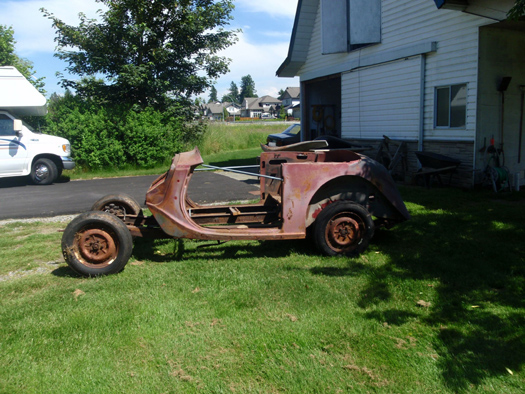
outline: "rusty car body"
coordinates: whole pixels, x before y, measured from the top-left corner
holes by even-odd
[[[77,217],[67,226],[62,239],[63,255],[71,268],[83,275],[92,276],[120,272],[131,255],[132,237],[162,237],[207,240],[278,240],[301,239],[311,234],[320,251],[328,255],[356,255],[365,250],[376,228],[392,226],[409,219],[409,214],[393,180],[385,167],[368,157],[346,149],[326,150],[326,141],[312,141],[279,148],[263,147],[259,164],[260,196],[258,203],[227,205],[199,205],[188,198],[188,187],[194,172],[203,162],[198,148],[175,155],[169,170],[154,181],[146,194],[146,205],[153,215],[145,216],[137,202],[125,195],[110,195],[96,202],[92,210]]]

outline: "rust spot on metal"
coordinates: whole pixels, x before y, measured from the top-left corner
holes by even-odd
[[[114,242],[113,237],[106,231],[102,229],[94,228],[79,232],[75,239],[76,243],[75,247],[86,262],[93,265],[104,266],[111,264],[117,256],[118,249]]]

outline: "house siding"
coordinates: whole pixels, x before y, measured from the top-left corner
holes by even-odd
[[[417,57],[380,66],[365,68],[342,74],[342,138],[364,138],[381,139],[383,135],[403,139],[417,139],[419,127],[419,96],[412,93],[419,91],[420,80],[419,75],[421,58]]]
[[[479,26],[495,23],[489,19],[450,10],[437,10],[432,0],[413,0],[402,3],[394,0],[383,0],[381,13],[382,27],[382,42],[349,53],[322,55],[320,10],[318,10],[306,62],[299,71],[302,81],[334,73],[342,73],[341,112],[342,125],[341,136],[349,138],[380,138],[383,134],[408,139],[417,139],[419,133],[421,64],[423,60],[420,56],[406,60],[392,61],[361,69],[355,66],[363,58],[428,42],[437,42],[437,51],[426,55],[424,71],[424,140],[474,141],[476,125],[478,35]],[[436,87],[453,84],[468,84],[466,127],[458,129],[434,128],[434,96]],[[355,65],[346,70],[341,70],[341,65]],[[363,109],[358,114],[355,107]],[[374,101],[378,108],[374,109]]]

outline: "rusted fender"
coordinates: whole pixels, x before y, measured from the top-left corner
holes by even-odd
[[[405,220],[410,220],[410,215],[407,209],[396,185],[392,177],[386,168],[381,164],[367,156],[359,154],[361,157],[357,170],[362,174],[363,178],[372,183],[382,193]]]
[[[301,163],[288,163],[283,165],[283,213],[284,221],[283,230],[287,232],[293,229],[305,231],[305,228],[315,220],[315,210],[323,207],[331,201],[319,201],[319,207],[310,205],[315,195],[325,184],[341,179],[341,189],[349,195],[358,191],[351,188],[356,184],[345,185],[344,180],[351,177],[366,181],[363,192],[368,199],[368,193],[374,193],[376,198],[391,208],[388,216],[383,218],[398,223],[409,219],[410,215],[392,178],[384,166],[366,156],[351,152],[356,159],[351,161],[316,163],[309,162]],[[368,207],[368,201],[356,201]],[[368,187],[366,183],[372,184],[374,188]]]

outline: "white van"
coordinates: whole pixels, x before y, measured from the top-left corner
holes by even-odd
[[[16,117],[29,115],[41,116],[46,114],[46,98],[36,89],[13,67],[0,67],[0,178],[5,177],[24,176],[29,175],[34,183],[43,185],[53,183],[61,174],[64,169],[73,169],[75,164],[71,157],[70,143],[67,139],[39,133]]]

